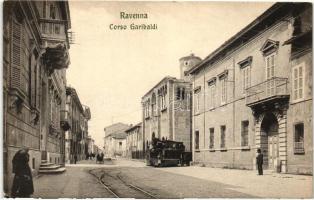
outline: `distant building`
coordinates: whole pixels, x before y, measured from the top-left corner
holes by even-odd
[[[143,123],[138,123],[125,131],[126,133],[126,157],[134,159],[143,159],[144,157],[144,155],[143,151],[145,143],[143,139],[142,124]]]
[[[180,79],[168,76],[163,79],[145,94],[142,98],[143,122],[142,121],[144,140],[145,138],[145,144],[144,151],[147,149],[153,137],[161,139],[165,139],[183,142],[186,148],[186,151],[191,151],[191,109],[191,97],[192,85],[190,81],[190,77],[187,71],[201,61],[200,57],[195,57],[193,54],[191,55],[180,59],[180,67],[181,75]]]
[[[65,146],[66,153],[66,163],[74,163],[74,156],[76,155],[78,160],[86,159],[86,154],[88,150],[87,147],[88,126],[88,122],[91,118],[90,109],[86,106],[82,105],[75,89],[71,87],[67,87],[66,90],[67,101],[66,102],[66,108],[65,113],[67,117],[71,127],[66,133],[66,148]]]
[[[106,157],[126,156],[126,133],[125,131],[130,128],[130,125],[125,124],[121,123],[117,123],[111,125],[104,128],[105,133],[104,142],[104,153]]]
[[[260,148],[264,155],[264,168],[283,173],[301,173],[312,174],[313,157],[312,98],[312,5],[308,3],[275,3],[272,7],[209,55],[200,63],[187,72],[193,76],[193,159],[195,163],[201,163],[209,166],[248,169],[254,169],[256,165],[256,149]]]
[[[86,140],[87,142],[87,153],[89,154],[93,154],[94,152],[94,147],[93,149],[94,143],[94,139],[90,137],[92,136],[87,136]]]
[[[71,27],[69,8],[68,1],[26,1],[7,1],[3,3],[3,125],[3,159],[4,191],[7,193],[12,183],[12,158],[17,151],[23,147],[29,147],[30,160],[29,163],[34,175],[38,173],[42,161],[47,161],[58,165],[64,165],[64,132],[69,127],[64,124],[60,125],[61,119],[60,111],[64,109],[65,105],[65,101],[66,69],[70,63],[68,51],[70,44],[68,31]]]

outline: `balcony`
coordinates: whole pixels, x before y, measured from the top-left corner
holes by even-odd
[[[251,87],[247,88],[246,91],[246,105],[250,107],[255,106],[255,105],[264,103],[271,102],[278,100],[281,100],[289,97],[289,92],[287,87],[288,79],[286,78],[274,77],[270,79]]]
[[[66,35],[66,24],[67,22],[63,20],[47,19],[40,19],[40,25],[42,36],[43,38],[47,40],[60,42],[64,42],[67,40]]]

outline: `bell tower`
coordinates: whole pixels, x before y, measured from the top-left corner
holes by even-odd
[[[196,65],[202,61],[202,59],[196,56],[195,57],[193,53],[191,55],[184,57],[183,57],[179,59],[180,65],[180,79],[186,80],[187,81],[191,81],[190,78],[191,80],[190,74],[189,76],[186,72]]]

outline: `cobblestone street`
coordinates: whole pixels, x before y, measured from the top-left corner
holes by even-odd
[[[44,175],[34,179],[35,193],[32,197],[49,198],[58,198],[62,197],[66,198],[113,198],[114,196],[96,178],[89,173],[91,170],[99,179],[102,175],[102,181],[116,193],[121,197],[140,198],[139,194],[124,186],[131,184],[146,191],[158,198],[218,198],[252,198],[256,197],[279,198],[309,198],[312,194],[312,176],[308,176],[284,174],[276,174],[266,171],[265,176],[257,176],[255,171],[244,170],[222,169],[192,166],[193,167],[179,167],[159,168],[147,167],[144,162],[138,161],[117,159],[119,160],[107,161],[103,164],[95,164],[95,161],[82,161],[75,165],[68,165],[65,173],[58,175]],[[302,190],[295,188],[299,188],[302,184]],[[150,198],[146,196],[142,198]]]

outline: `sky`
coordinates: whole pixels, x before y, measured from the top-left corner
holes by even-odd
[[[70,48],[71,63],[67,72],[67,84],[75,88],[82,103],[90,107],[92,117],[89,123],[89,133],[99,147],[103,147],[104,127],[119,122],[130,124],[135,124],[141,121],[142,117],[141,104],[141,97],[164,77],[169,76],[179,77],[179,59],[192,53],[203,59],[213,51],[270,7],[273,3],[265,2],[154,2],[116,2],[88,1],[70,1],[71,29],[74,34],[74,44]],[[132,24],[157,24],[158,30],[110,30],[110,24],[128,26]],[[129,13],[147,13],[148,19],[120,19],[120,12]]]

